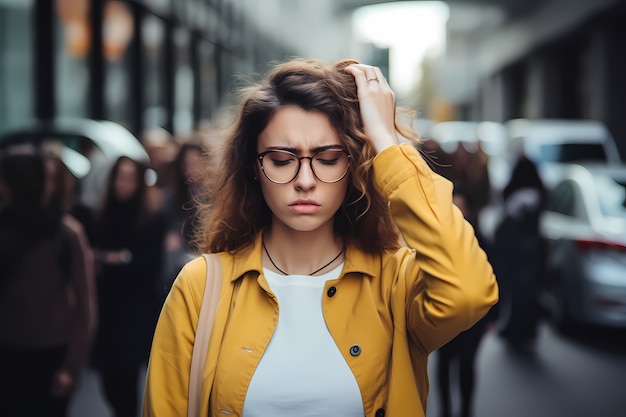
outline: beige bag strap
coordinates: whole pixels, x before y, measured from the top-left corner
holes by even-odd
[[[197,328],[193,348],[191,362],[188,401],[188,417],[199,417],[199,413],[201,408],[202,386],[202,376],[208,349],[210,335],[214,320],[221,289],[222,277],[221,261],[216,254],[203,254],[207,265],[207,273],[203,298],[200,310]]]

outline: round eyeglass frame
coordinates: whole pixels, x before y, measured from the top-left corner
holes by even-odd
[[[311,171],[317,180],[323,183],[332,184],[341,181],[347,174],[349,172],[351,156],[345,149],[330,149],[318,151],[311,156],[303,156],[301,157],[292,152],[285,150],[274,149],[258,153],[257,154],[257,159],[265,177],[271,182],[277,184],[288,184],[296,179],[300,171],[302,159],[308,159]],[[313,159],[319,154],[328,151],[342,152],[348,157],[348,163],[345,171],[337,180],[331,181],[325,181],[319,178],[314,169],[312,163]],[[280,182],[269,177],[265,171],[263,164],[263,158],[268,154],[274,152],[279,152],[291,155],[297,159],[298,165],[293,177],[288,181]]]

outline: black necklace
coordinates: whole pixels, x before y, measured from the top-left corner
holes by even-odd
[[[312,276],[329,266],[341,256],[343,252],[343,250],[341,250],[332,260],[324,265],[318,269],[307,275]],[[265,252],[269,260],[274,267],[281,273],[286,276],[289,275],[289,274],[280,269],[272,259],[264,242],[263,240],[262,244]]]

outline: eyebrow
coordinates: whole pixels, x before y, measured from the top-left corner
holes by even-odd
[[[310,149],[311,153],[315,153],[324,151],[329,150],[342,150],[345,148],[340,144],[334,144],[330,145],[325,145]],[[289,147],[271,146],[266,149],[268,151],[274,150],[278,150],[287,151],[296,154],[300,153],[297,148]]]

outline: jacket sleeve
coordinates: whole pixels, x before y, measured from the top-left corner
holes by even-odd
[[[191,359],[199,312],[203,294],[206,269],[203,258],[197,258],[184,266],[178,275],[164,303],[155,331],[152,344],[144,392],[142,417],[174,417],[187,415],[187,406]]]
[[[411,249],[406,256],[399,280],[406,285],[406,298],[407,326],[413,341],[423,353],[428,354],[477,322],[498,301],[498,290],[494,273],[485,253],[479,246],[474,230],[452,202],[452,183],[432,171],[413,144],[403,144],[386,149],[375,158],[374,165],[375,182],[381,194],[388,199],[392,216],[406,243]]]

